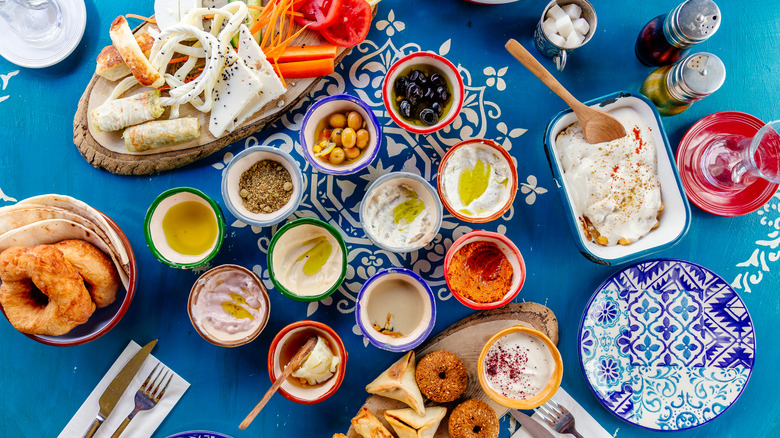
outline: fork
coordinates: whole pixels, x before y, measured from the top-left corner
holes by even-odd
[[[575,420],[573,415],[564,407],[554,400],[550,400],[549,402],[537,409],[537,412],[542,419],[544,421],[558,433],[570,434],[578,438],[584,438],[575,430]]]
[[[134,398],[135,404],[135,408],[115,431],[111,438],[118,438],[123,432],[132,419],[141,411],[150,410],[158,403],[165,393],[165,391],[172,377],[170,370],[161,369],[155,374],[160,365],[159,361],[137,391]]]

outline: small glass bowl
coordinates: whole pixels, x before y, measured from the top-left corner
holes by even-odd
[[[518,187],[518,180],[516,167],[510,155],[506,150],[493,140],[476,138],[478,139],[471,139],[460,142],[451,147],[444,155],[439,165],[437,179],[437,188],[444,206],[454,217],[463,221],[474,223],[484,223],[492,221],[499,218],[511,207],[516,195]],[[510,195],[506,202],[490,215],[483,217],[474,217],[465,215],[451,206],[447,198],[446,191],[443,185],[443,178],[444,172],[447,162],[454,152],[463,147],[467,147],[475,144],[480,144],[495,149],[498,154],[504,158],[508,164],[511,174],[511,180]]]
[[[322,98],[311,105],[305,114],[300,132],[300,143],[304,158],[318,171],[326,174],[341,175],[354,174],[367,167],[377,156],[382,142],[382,129],[371,107],[362,100],[347,94],[340,94]],[[370,136],[370,140],[368,145],[357,160],[348,164],[335,165],[313,156],[312,148],[317,142],[315,135],[320,122],[334,113],[348,111],[357,111],[366,123]]]
[[[528,410],[536,408],[547,402],[557,391],[561,384],[563,373],[563,366],[561,356],[557,348],[547,336],[538,330],[518,325],[501,330],[488,340],[480,353],[477,365],[480,385],[485,393],[494,401],[500,405],[513,409]],[[542,341],[548,348],[554,360],[554,369],[550,379],[545,386],[539,393],[532,397],[527,399],[515,399],[507,397],[495,391],[488,383],[485,376],[486,373],[484,364],[486,356],[491,346],[502,337],[517,332],[523,332]]]
[[[337,391],[344,380],[348,355],[345,347],[341,339],[333,329],[323,323],[306,320],[293,323],[283,328],[274,338],[269,348],[268,361],[268,368],[271,381],[275,382],[277,378],[283,371],[277,358],[281,354],[283,346],[299,331],[310,330],[327,340],[329,345],[335,348],[340,359],[337,371],[332,377],[320,385],[309,388],[304,388],[295,385],[288,380],[282,383],[278,391],[287,399],[296,403],[305,404],[314,404],[324,401]]]
[[[223,173],[221,187],[222,196],[228,210],[239,220],[249,225],[261,227],[274,225],[280,222],[296,211],[301,202],[305,188],[302,174],[298,163],[287,153],[279,149],[267,146],[253,146],[237,154],[229,163]],[[293,188],[290,200],[280,209],[271,213],[253,213],[244,206],[239,191],[239,182],[243,173],[256,163],[263,160],[271,160],[281,163],[290,174]]]
[[[342,236],[338,230],[329,224],[321,220],[313,218],[299,218],[286,224],[276,231],[270,242],[267,254],[267,263],[270,279],[276,288],[284,295],[289,298],[299,301],[308,302],[319,301],[331,295],[342,283],[346,275],[347,269],[347,256],[348,252],[346,245]],[[340,246],[342,253],[342,260],[341,273],[339,277],[331,287],[321,293],[311,296],[302,296],[294,293],[282,285],[277,276],[274,266],[273,256],[280,239],[285,233],[294,228],[303,225],[315,226],[325,229],[329,234],[333,236]]]
[[[385,106],[392,119],[401,127],[412,133],[421,134],[429,134],[437,131],[452,123],[461,111],[465,95],[463,81],[457,68],[448,60],[436,54],[429,52],[416,52],[405,56],[394,63],[388,71],[383,82],[382,93]],[[397,77],[410,66],[427,65],[434,67],[445,75],[452,91],[451,97],[452,101],[449,111],[441,117],[437,123],[431,126],[418,126],[406,121],[397,110],[393,102],[394,96],[393,88]]]
[[[462,236],[453,243],[448,250],[445,256],[444,263],[444,276],[448,287],[456,299],[464,305],[470,308],[478,310],[494,309],[502,306],[508,303],[517,296],[524,284],[526,276],[526,269],[523,257],[516,245],[508,238],[504,235],[493,232],[479,230],[475,230]],[[455,290],[450,283],[449,272],[449,268],[453,257],[458,250],[468,244],[477,241],[486,241],[494,243],[502,251],[513,268],[513,277],[512,284],[509,290],[501,300],[490,303],[482,303],[476,302],[462,295]]]
[[[153,202],[147,211],[144,227],[147,246],[157,259],[168,266],[181,269],[188,269],[201,266],[213,259],[219,251],[223,242],[226,224],[219,205],[207,195],[198,189],[186,187],[168,189],[158,196]],[[213,212],[218,228],[216,239],[208,250],[196,255],[185,255],[173,250],[168,243],[162,227],[162,221],[169,209],[175,205],[187,201],[195,201],[207,206]]]

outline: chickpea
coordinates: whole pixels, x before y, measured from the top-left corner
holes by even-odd
[[[341,164],[345,159],[345,153],[343,149],[337,147],[332,150],[329,155],[329,159],[330,163],[335,164]]]
[[[331,134],[332,131],[329,129],[324,129],[320,134],[319,139],[317,140],[321,141],[323,140],[327,140],[330,138]]]
[[[357,131],[356,136],[356,145],[357,147],[362,149],[368,146],[368,144],[370,140],[370,136],[369,132],[365,129],[361,129]]]
[[[336,146],[340,147],[342,146],[343,136],[344,129],[338,128],[337,129],[333,129],[330,136],[330,141],[336,144]]]
[[[355,131],[351,128],[345,128],[342,133],[341,136],[342,145],[346,148],[353,148],[356,144],[356,135]]]
[[[332,115],[331,115],[329,119],[329,123],[332,128],[343,128],[347,126],[347,117],[343,114],[337,113]]]
[[[345,153],[347,159],[354,159],[360,156],[361,152],[362,151],[358,148],[352,147],[354,148],[345,149],[344,153]]]
[[[348,127],[356,131],[361,128],[363,124],[363,120],[360,114],[356,111],[352,111],[348,113],[347,119],[347,123]]]

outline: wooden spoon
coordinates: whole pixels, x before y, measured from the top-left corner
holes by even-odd
[[[622,124],[614,117],[604,112],[594,109],[583,104],[568,92],[523,46],[514,39],[510,39],[504,47],[519,61],[538,78],[569,105],[578,118],[585,137],[589,144],[594,144],[611,141],[626,136],[626,132]]]
[[[261,400],[242,422],[239,426],[239,430],[245,430],[251,423],[283,383],[291,374],[294,370],[298,368],[303,360],[313,349],[317,342],[317,337],[312,337],[307,342],[295,355]]]

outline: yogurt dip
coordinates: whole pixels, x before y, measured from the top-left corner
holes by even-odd
[[[431,238],[434,231],[433,217],[434,213],[430,205],[408,184],[391,182],[380,186],[370,192],[370,196],[365,200],[363,224],[370,236],[381,244],[391,247],[397,248],[423,246]]]
[[[298,379],[304,380],[308,385],[313,386],[323,383],[332,377],[336,372],[340,363],[340,358],[331,351],[326,340],[322,337],[318,336],[316,345],[297,369],[292,372],[291,376]]]
[[[601,245],[610,246],[635,242],[657,226],[662,205],[660,185],[657,169],[657,152],[648,125],[635,110],[628,108],[620,108],[609,112],[622,123],[628,136],[609,142],[590,145],[586,140],[578,121],[571,125],[556,136],[556,147],[563,170],[567,189],[575,210],[579,214],[586,236],[591,240]]]
[[[304,223],[293,227],[283,232],[274,245],[273,252],[271,259],[274,278],[286,289],[294,295],[302,297],[312,297],[323,294],[333,287],[341,278],[344,256],[341,245],[333,235],[326,229],[316,225]]]
[[[521,400],[529,399],[542,392],[553,376],[556,366],[555,360],[551,351],[541,339],[521,331],[516,331],[501,337],[490,346],[484,358],[484,367],[485,379],[489,387],[496,392],[510,399]]]
[[[190,310],[193,322],[202,333],[221,343],[229,343],[248,338],[256,334],[259,327],[265,323],[268,310],[264,295],[256,278],[240,269],[222,269],[211,274],[203,276],[197,280],[195,287],[195,295],[190,304]]]
[[[509,162],[492,147],[480,142],[465,144],[459,147],[448,157],[442,172],[442,193],[452,210],[471,218],[483,218],[491,216],[503,209],[511,197],[512,181],[513,177]]]

